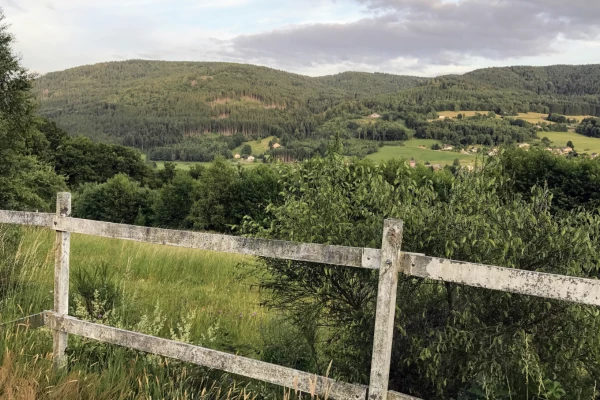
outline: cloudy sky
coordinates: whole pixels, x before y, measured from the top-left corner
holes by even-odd
[[[25,66],[36,72],[43,73],[96,62],[137,58],[168,60],[227,61],[259,64],[309,75],[323,75],[349,70],[372,71],[428,76],[450,73],[460,73],[486,66],[570,64],[600,63],[600,0],[0,0],[10,30],[18,38],[14,49],[21,54]]]

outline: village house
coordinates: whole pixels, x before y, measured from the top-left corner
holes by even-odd
[[[530,146],[530,144],[526,143],[522,143],[517,146],[520,148],[524,148],[528,149]]]
[[[241,158],[240,154],[235,154],[234,157],[234,159],[240,159]]]
[[[375,113],[371,114],[368,118],[379,118],[382,116],[378,115],[380,114]]]
[[[493,148],[489,153],[488,151],[488,156],[496,156],[498,154],[498,150],[497,148]]]
[[[447,118],[444,116],[439,116],[438,118],[439,120],[443,120]]]
[[[573,150],[574,149],[569,146],[565,147],[561,149],[562,154],[568,154],[572,152]]]
[[[592,153],[590,157],[593,159],[596,159],[598,157],[598,153]]]
[[[247,159],[247,161],[251,162],[255,161],[255,157],[251,156],[250,155]]]
[[[272,146],[273,149],[277,149],[278,148],[282,146],[278,143],[274,143]]]
[[[442,169],[443,168],[441,164],[436,164],[432,165],[432,167],[434,171],[438,171]]]
[[[452,145],[446,144],[442,147],[442,149],[440,150],[445,151],[450,151],[454,149],[454,147]]]
[[[415,168],[416,166],[416,160],[415,162],[414,158],[411,158],[410,162],[409,160],[409,165],[411,168]]]

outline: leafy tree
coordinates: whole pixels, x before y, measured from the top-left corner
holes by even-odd
[[[77,217],[111,222],[142,225],[149,224],[151,220],[154,193],[150,189],[141,187],[139,183],[123,174],[119,174],[104,183],[100,184],[88,183],[82,186],[80,192],[76,193],[73,203],[73,214]]]
[[[581,207],[591,210],[597,209],[600,205],[600,194],[597,189],[600,184],[600,164],[594,160],[579,157],[575,158],[567,158],[554,155],[547,151],[533,148],[528,152],[521,149],[510,149],[502,153],[499,160],[506,174],[514,182],[513,189],[527,196],[535,186],[546,186],[553,196],[552,208],[554,212],[575,210]]]
[[[568,147],[570,147],[574,149],[575,147],[572,141],[569,140],[566,145]]]
[[[64,180],[55,173],[44,157],[38,159],[35,154],[40,153],[47,153],[48,143],[43,134],[36,129],[35,119],[33,115],[33,104],[30,98],[29,90],[33,76],[28,73],[19,63],[18,57],[13,54],[11,46],[14,38],[7,32],[7,26],[3,25],[4,15],[0,12],[0,144],[0,209],[37,209],[45,211],[53,209],[53,200],[57,191],[65,189]]]
[[[541,141],[545,147],[550,147],[551,143],[550,139],[547,137],[543,137],[541,140]]]
[[[186,229],[192,227],[188,217],[194,202],[194,194],[198,189],[199,183],[190,174],[182,173],[176,173],[174,177],[168,181],[168,183],[158,190],[153,210],[154,212],[153,224],[158,227],[178,229]]]
[[[250,145],[249,144],[245,144],[247,145],[244,145],[241,151],[241,155],[248,156],[252,154],[252,149]]]
[[[444,257],[522,269],[581,276],[595,276],[600,255],[597,241],[600,221],[596,214],[574,213],[557,216],[550,214],[551,196],[549,192],[534,188],[524,198],[515,194],[498,161],[490,160],[483,170],[457,175],[442,197],[428,184],[417,183],[418,170],[400,166],[392,178],[383,179],[383,167],[346,164],[340,156],[332,155],[325,159],[314,159],[283,175],[283,197],[280,204],[270,206],[270,224],[246,223],[245,229],[258,235],[282,239],[357,246],[380,247],[382,219],[392,217],[404,219],[404,250]],[[453,399],[480,392],[491,398],[498,398],[509,391],[514,398],[526,398],[528,393],[539,398],[565,392],[564,398],[592,397],[595,378],[600,372],[600,347],[596,345],[600,320],[593,308],[553,301],[401,276],[398,291],[396,331],[390,376],[391,388],[425,398]],[[335,375],[364,382],[368,379],[377,277],[375,272],[266,259],[267,270],[262,277],[262,286],[271,292],[267,304],[280,310],[302,331],[316,330],[314,371],[323,371],[333,358]],[[584,342],[587,354],[576,351]]]
[[[170,182],[175,178],[176,174],[176,164],[172,162],[165,162],[162,169],[157,172],[157,176],[161,182],[165,183],[165,184]]]

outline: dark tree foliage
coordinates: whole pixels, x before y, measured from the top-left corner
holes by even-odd
[[[391,93],[414,85],[423,79],[385,74],[349,73],[317,78],[312,78],[257,66],[226,63],[171,62],[133,60],[80,67],[44,75],[35,82],[35,93],[40,102],[40,112],[58,122],[72,134],[82,134],[101,140],[107,140],[144,149],[175,144],[188,136],[212,132],[228,135],[238,133],[247,136],[257,135],[263,137],[298,131],[299,138],[313,138],[317,127],[323,122],[322,113],[340,101],[383,93]]]
[[[156,147],[149,151],[149,159],[159,161],[176,161],[199,162],[208,162],[213,161],[216,157],[232,158],[231,145],[237,143],[237,140],[230,143],[226,138],[218,136],[206,136],[198,138],[186,139],[181,143],[170,146]]]
[[[523,126],[516,120],[507,120],[495,118],[491,118],[487,116],[474,117],[452,120],[454,119],[437,120],[430,123],[421,124],[417,127],[415,137],[426,139],[435,139],[455,145],[473,145],[475,144],[488,145],[508,144],[516,142],[525,142],[535,137],[535,133],[529,126],[529,124]]]
[[[582,120],[581,124],[576,127],[576,132],[587,136],[596,138],[600,138],[600,118],[587,118]]]
[[[402,218],[404,222],[403,249],[438,256],[521,269],[596,278],[598,273],[600,220],[597,213],[577,212],[554,215],[550,212],[552,194],[539,188],[534,188],[522,196],[514,191],[513,182],[504,171],[502,164],[493,158],[481,170],[449,176],[450,182],[439,186],[439,192],[419,169],[408,168],[405,163],[375,166],[368,163],[349,164],[341,157],[333,155],[323,159],[316,159],[282,171],[284,190],[281,202],[270,207],[267,223],[247,221],[245,228],[258,235],[288,240],[359,246],[380,247],[383,218]],[[555,398],[593,398],[600,369],[598,339],[600,320],[594,308],[555,301],[402,276],[399,277],[396,326],[390,380],[390,388],[424,398],[450,399]],[[269,290],[268,305],[281,311],[310,342],[315,357],[310,368],[324,374],[333,359],[332,375],[367,383],[371,354],[377,275],[369,271],[266,259],[267,270],[261,278],[263,288]]]
[[[53,208],[53,200],[57,192],[65,188],[64,180],[56,174],[50,165],[50,145],[42,133],[37,129],[29,92],[33,76],[20,66],[18,57],[13,54],[11,47],[13,39],[3,22],[4,16],[0,9],[0,209],[26,209],[47,211]]]
[[[554,155],[544,150],[534,148],[529,151],[518,149],[508,150],[500,155],[500,162],[506,173],[512,180],[514,190],[527,196],[535,186],[547,187],[552,196],[552,208],[553,212],[576,210],[581,207],[591,210],[599,209],[600,205],[600,162],[585,157],[567,158]]]

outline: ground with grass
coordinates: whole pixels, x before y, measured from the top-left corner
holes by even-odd
[[[71,235],[70,314],[82,319],[168,338],[262,360],[264,350],[273,343],[272,332],[285,333],[286,325],[260,305],[261,296],[248,274],[257,261],[250,257],[79,235]],[[176,398],[181,399],[284,399],[283,389],[168,359],[70,336],[67,352],[69,359],[69,370],[56,374],[51,369],[52,338],[47,328],[26,331],[3,330],[0,341],[5,350],[3,364],[0,368],[0,398],[10,392],[9,398],[32,399],[61,399],[65,398],[102,399]],[[0,291],[0,315],[3,322],[52,308],[54,231],[44,229],[0,226],[0,269],[3,279],[0,285],[4,289],[7,282],[12,282],[8,289]]]
[[[548,122],[546,119],[549,114],[539,113],[530,112],[528,113],[519,113],[518,115],[510,118],[517,118],[522,119],[533,124],[536,124],[544,122]],[[461,114],[465,117],[470,117],[474,116],[478,113],[484,115],[488,114],[490,111],[438,111],[437,114],[446,118],[457,118],[458,115]],[[569,119],[576,119],[580,121],[591,116],[587,115],[565,115]],[[495,117],[500,118],[498,115]]]
[[[586,153],[590,154],[595,153],[600,153],[600,138],[595,138],[589,137],[573,132],[539,132],[538,135],[540,138],[547,137],[552,142],[550,147],[565,147],[570,140],[574,145],[575,150],[579,153]]]
[[[265,138],[244,142],[239,146],[231,151],[233,155],[237,154],[241,154],[242,148],[246,145],[250,145],[252,149],[252,155],[256,156],[263,154],[269,150],[269,142],[274,140],[274,136],[270,136]]]
[[[463,154],[459,152],[451,151],[431,150],[431,146],[435,143],[441,144],[441,142],[430,139],[412,139],[407,141],[401,146],[383,146],[375,153],[369,155],[365,158],[380,162],[402,158],[406,160],[414,158],[417,163],[423,164],[426,162],[433,164],[447,165],[452,164],[457,158],[460,162],[462,166],[475,162],[477,156],[469,154]]]

